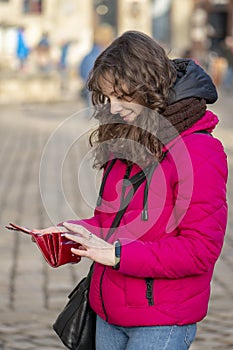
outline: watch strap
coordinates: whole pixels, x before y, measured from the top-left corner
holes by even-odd
[[[121,244],[119,240],[118,239],[115,243],[114,241],[115,253],[115,265],[112,267],[115,269],[119,269],[120,265],[121,249]]]

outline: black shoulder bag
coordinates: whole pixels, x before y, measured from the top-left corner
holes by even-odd
[[[68,348],[72,350],[88,350],[86,349],[95,350],[95,334],[96,316],[94,312],[90,307],[88,298],[90,285],[94,264],[92,264],[89,271],[88,275],[80,281],[74,289],[68,296],[69,301],[68,302],[62,311],[58,316],[53,326],[54,330],[60,338],[64,345]]]

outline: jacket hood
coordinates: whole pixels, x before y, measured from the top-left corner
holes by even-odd
[[[172,61],[176,68],[177,72],[177,78],[170,93],[169,100],[169,104],[172,104],[179,101],[179,100],[192,97],[196,97],[205,99],[207,104],[212,104],[217,100],[218,96],[217,91],[210,76],[205,72],[201,66],[197,64],[191,59],[174,59]]]

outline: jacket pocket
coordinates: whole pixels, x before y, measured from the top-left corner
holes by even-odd
[[[126,276],[125,279],[125,292],[126,302],[128,307],[147,307],[151,304],[155,305],[154,304],[154,286],[153,284],[151,291],[150,289],[150,293],[148,293],[148,289],[146,281],[146,279],[132,277]],[[150,296],[150,304],[148,298]]]

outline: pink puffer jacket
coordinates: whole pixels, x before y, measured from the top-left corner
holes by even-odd
[[[92,280],[90,294],[90,303],[95,312],[110,323],[121,326],[178,325],[194,323],[203,319],[207,312],[210,290],[210,284],[214,267],[222,248],[227,218],[226,190],[227,172],[226,156],[221,143],[211,135],[202,133],[203,129],[212,132],[219,119],[211,112],[207,111],[204,117],[182,135],[167,146],[168,151],[164,159],[154,171],[149,186],[148,197],[145,202],[146,180],[141,184],[134,195],[126,211],[119,227],[108,241],[113,242],[119,239],[122,245],[120,266],[119,270],[96,263]],[[115,215],[119,209],[122,192],[122,185],[127,165],[118,159],[105,180],[101,204],[96,208],[94,217],[83,221],[70,221],[83,225],[95,234],[105,238]],[[148,207],[148,220],[143,220],[141,215],[147,204]],[[131,170],[130,179],[141,170],[135,165]],[[125,192],[129,192],[132,185],[129,180]]]

